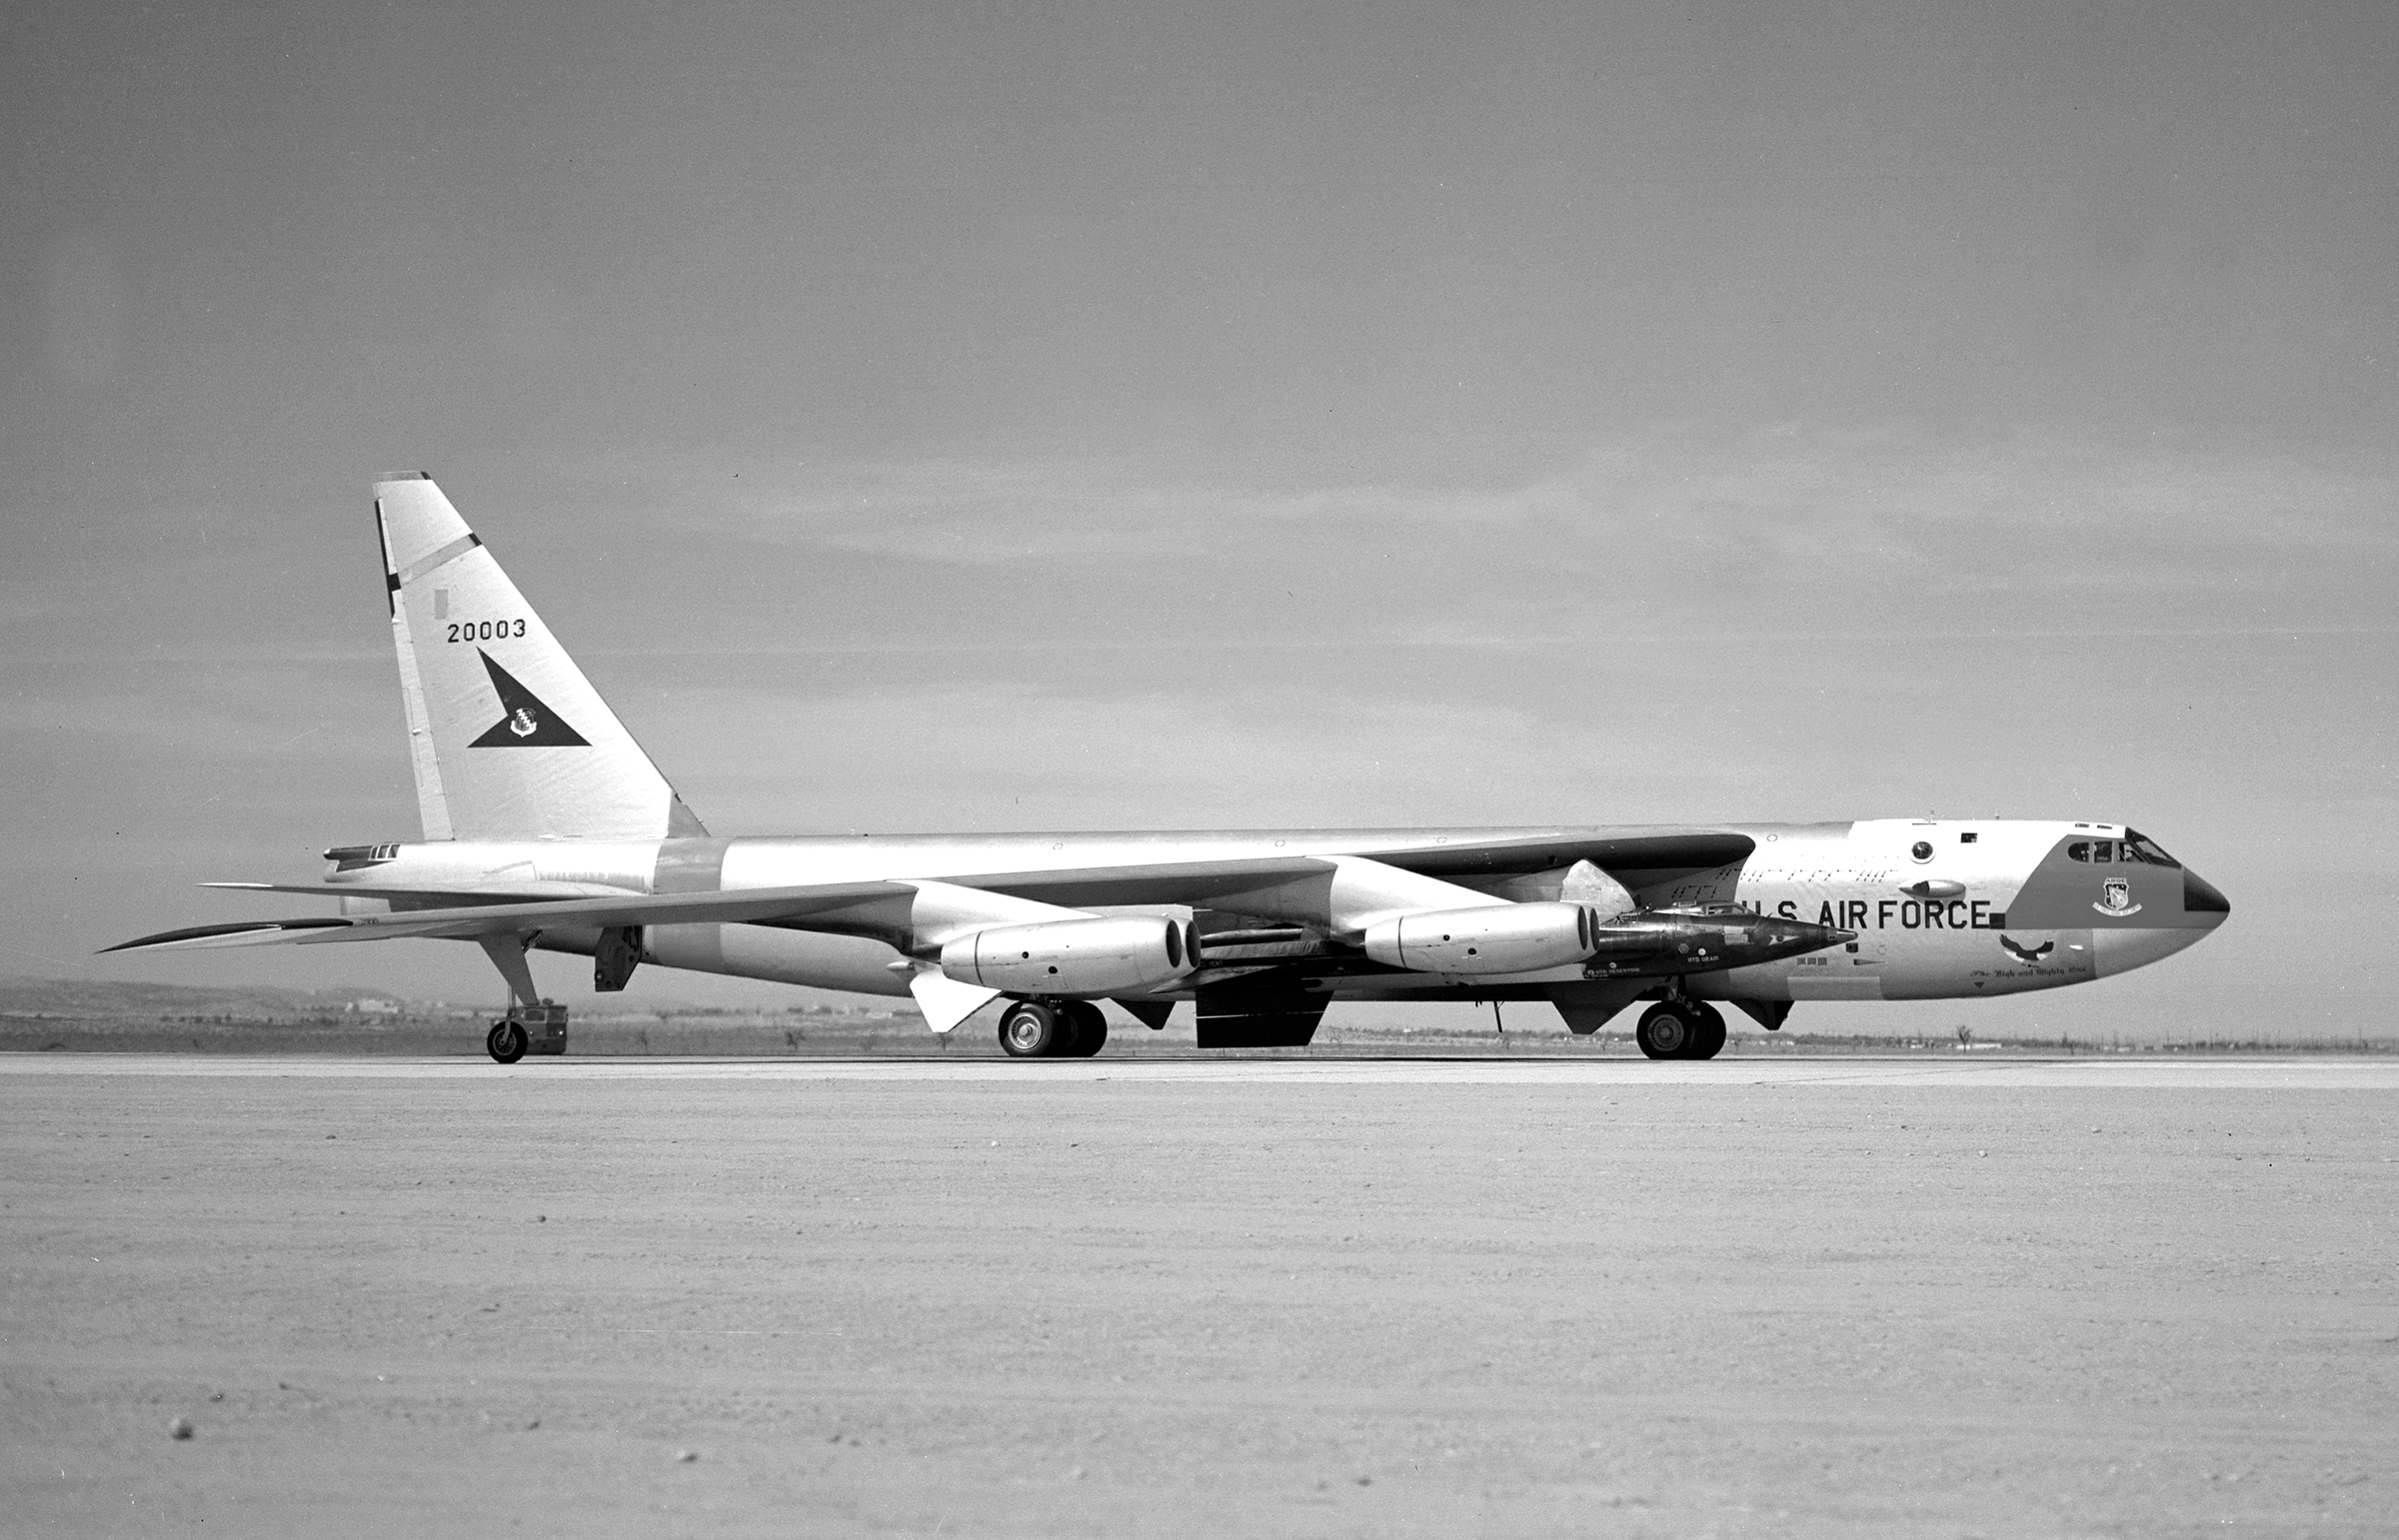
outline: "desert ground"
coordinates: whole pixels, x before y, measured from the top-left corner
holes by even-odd
[[[833,1061],[338,1059],[0,1054],[0,1528],[12,1534],[1622,1535],[2390,1535],[2399,1525],[2399,1064],[2384,1058],[1723,1060]]]

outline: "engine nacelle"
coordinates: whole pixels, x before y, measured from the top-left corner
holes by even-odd
[[[1365,932],[1364,949],[1376,961],[1419,972],[1498,974],[1535,971],[1578,963],[1592,952],[1590,911],[1581,904],[1559,901],[1533,901],[1451,910],[1410,913],[1376,923]]]
[[[1156,916],[1115,916],[1051,921],[990,927],[946,943],[941,954],[942,971],[954,979],[1019,994],[1091,997],[1146,993],[1187,975],[1197,963],[1190,924]]]

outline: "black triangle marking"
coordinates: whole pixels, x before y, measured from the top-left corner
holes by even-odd
[[[470,748],[549,747],[589,747],[588,742],[485,653],[478,650],[505,713],[501,721],[470,744]]]

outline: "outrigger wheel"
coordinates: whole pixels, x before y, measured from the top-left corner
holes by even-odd
[[[511,1020],[504,1019],[494,1023],[487,1037],[487,1050],[493,1059],[503,1064],[511,1064],[522,1058],[528,1050],[529,1036],[521,1025]]]
[[[1636,1042],[1645,1056],[1654,1059],[1701,1059],[1715,1057],[1726,1041],[1726,1026],[1720,1013],[1705,1003],[1665,1000],[1653,1006],[1641,1016],[1635,1031]]]

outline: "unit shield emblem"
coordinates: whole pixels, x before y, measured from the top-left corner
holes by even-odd
[[[589,743],[488,655],[478,651],[504,713],[503,718],[467,747],[474,749],[517,747],[589,747]]]
[[[2120,877],[2109,877],[2103,882],[2103,901],[2092,904],[2095,911],[2112,916],[2123,916],[2138,912],[2142,905],[2132,902],[2129,879]]]

